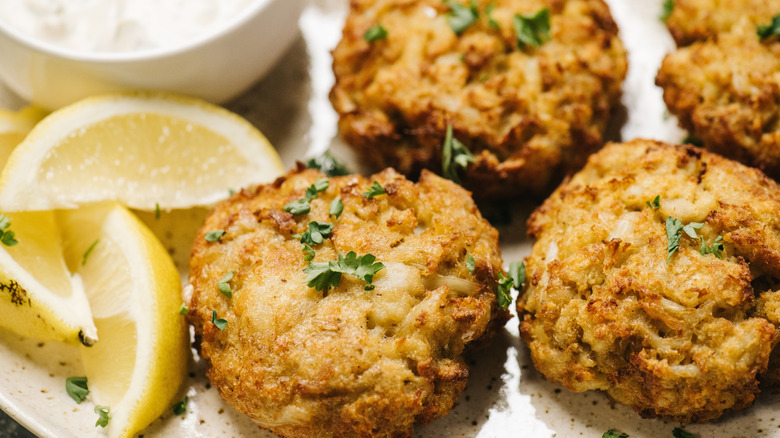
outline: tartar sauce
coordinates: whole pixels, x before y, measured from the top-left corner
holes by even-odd
[[[77,51],[94,52],[118,52],[141,51],[178,45],[205,34],[238,15],[250,5],[264,0],[0,0],[0,20],[24,34],[47,43]]]

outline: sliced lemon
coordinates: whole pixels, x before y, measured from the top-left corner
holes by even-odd
[[[170,406],[185,376],[188,354],[188,333],[185,320],[178,312],[182,301],[179,274],[166,250],[146,226],[124,207],[116,203],[103,203],[78,209],[58,212],[65,243],[65,258],[70,269],[81,276],[90,303],[100,339],[94,346],[82,349],[82,358],[92,399],[96,404],[109,407],[110,420],[106,429],[110,437],[130,437],[147,426]]]
[[[284,171],[280,158],[264,136],[245,119],[224,109],[199,100],[161,92],[133,92],[91,97],[54,112],[35,127],[11,155],[0,179],[0,211],[44,210],[75,207],[89,202],[117,200],[131,207],[144,210],[186,208],[211,204],[227,197],[230,189],[272,181]]]
[[[5,109],[0,109],[0,170],[4,166],[13,149],[18,145],[41,119],[46,115],[45,111],[37,107],[30,106],[16,112]]]
[[[5,215],[11,222],[6,231],[13,231],[18,243],[12,246],[0,245],[0,325],[24,336],[45,340],[54,340],[73,344],[80,342],[90,346],[97,338],[97,331],[93,323],[90,309],[79,276],[71,276],[63,257],[63,250],[54,211],[13,213]]]

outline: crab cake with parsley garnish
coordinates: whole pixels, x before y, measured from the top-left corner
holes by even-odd
[[[691,146],[677,146],[645,140],[637,140],[622,144],[610,144],[590,158],[586,167],[558,188],[528,219],[528,232],[536,241],[526,262],[528,281],[517,304],[521,336],[529,347],[536,368],[550,380],[575,391],[602,390],[617,401],[629,405],[645,417],[664,417],[681,422],[704,422],[751,404],[758,392],[758,377],[767,370],[772,349],[778,339],[780,312],[780,186],[759,171]]]
[[[758,168],[776,179],[780,178],[780,35],[780,1],[774,1],[773,12],[749,15],[731,13],[734,5],[713,9],[708,13],[731,17],[732,26],[722,25],[723,33],[709,34],[709,40],[696,42],[666,56],[656,78],[656,83],[664,89],[664,100],[671,113],[677,116],[681,126],[685,128],[709,150]],[[722,23],[721,20],[710,18],[706,22]],[[764,2],[765,10],[770,2]]]
[[[780,0],[665,0],[669,5],[668,16],[665,21],[670,32],[678,46],[685,46],[697,41],[702,41],[714,38],[718,34],[730,31],[732,27],[742,19],[746,19],[754,24],[768,24],[774,15],[780,13]]]
[[[228,404],[251,417],[261,427],[285,437],[404,437],[412,435],[414,423],[423,424],[447,414],[465,385],[469,371],[461,356],[466,346],[488,339],[508,318],[508,312],[497,304],[498,277],[503,275],[497,232],[480,214],[466,189],[426,171],[416,185],[390,169],[367,178],[362,176],[328,177],[316,170],[298,169],[268,185],[240,192],[214,209],[196,238],[190,262],[191,305],[188,318],[195,328],[203,357],[210,362],[208,376]]]
[[[377,168],[392,167],[414,178],[424,167],[463,183],[481,197],[504,197],[532,193],[548,193],[566,173],[582,166],[589,154],[602,146],[602,139],[611,111],[619,102],[627,66],[626,55],[608,7],[602,0],[451,0],[352,0],[342,39],[333,53],[336,82],[329,96],[339,116],[339,133],[365,161]]]

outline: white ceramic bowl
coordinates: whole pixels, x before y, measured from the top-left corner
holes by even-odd
[[[175,46],[136,52],[80,52],[59,47],[33,39],[0,21],[0,78],[20,97],[49,109],[56,109],[87,96],[104,92],[134,89],[162,89],[197,96],[216,103],[227,101],[246,90],[267,72],[290,45],[298,34],[297,19],[308,0],[257,0],[240,15],[198,38]]]

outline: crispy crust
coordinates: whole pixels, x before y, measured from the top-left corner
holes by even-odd
[[[674,7],[667,21],[667,25],[678,46],[686,46],[697,41],[703,41],[714,38],[718,34],[730,31],[735,24],[744,18],[754,24],[768,24],[774,15],[780,13],[780,0],[674,0]]]
[[[534,364],[547,378],[575,391],[604,390],[614,399],[630,406],[644,416],[659,416],[685,422],[704,422],[751,404],[759,390],[757,377],[767,369],[771,351],[778,338],[780,258],[780,187],[760,172],[691,146],[677,146],[644,140],[609,145],[591,157],[584,169],[558,188],[528,221],[529,234],[537,240],[527,261],[528,283],[518,304],[521,336],[530,348]],[[685,223],[704,222],[698,233],[709,245],[720,235],[726,247],[722,258],[700,254],[700,241],[684,236],[668,265],[665,220],[671,215]],[[660,208],[654,209],[645,204],[660,194]]]
[[[497,307],[495,291],[502,264],[496,231],[481,217],[468,192],[454,184],[425,171],[417,185],[390,169],[370,177],[354,176],[329,178],[329,187],[311,202],[311,213],[295,216],[282,210],[285,204],[303,197],[305,189],[324,174],[299,168],[269,185],[238,194],[214,209],[196,238],[189,267],[193,293],[188,317],[201,341],[202,356],[210,361],[209,378],[226,401],[261,426],[285,437],[411,437],[414,422],[423,424],[447,414],[465,385],[469,372],[461,356],[464,346],[489,337],[509,316]],[[333,222],[333,234],[315,247],[314,263],[337,259],[337,253],[372,254],[386,266],[374,278],[375,290],[364,291],[365,282],[344,274],[339,285],[324,294],[306,286],[303,269],[307,266],[300,242],[292,235],[304,232],[312,220]],[[219,293],[217,283],[231,270],[232,300]],[[379,182],[388,193],[371,199],[363,195],[374,180]],[[339,196],[345,208],[338,220],[329,215],[329,204]],[[227,231],[218,243],[205,241],[205,233],[218,228]],[[221,332],[211,322],[212,309],[229,322]],[[476,269],[471,275],[464,265],[467,253],[476,259]]]
[[[618,104],[627,67],[625,52],[607,5],[601,0],[478,0],[479,20],[457,37],[446,21],[448,6],[439,0],[352,0],[342,39],[333,53],[336,82],[329,96],[339,116],[339,132],[365,161],[376,168],[391,166],[414,178],[423,168],[441,172],[441,151],[447,124],[453,125],[455,135],[477,158],[464,173],[464,184],[481,197],[515,196],[519,193],[547,193],[567,172],[579,168],[589,154],[600,147],[611,109]],[[533,13],[544,7],[551,9],[551,40],[538,48],[518,50],[511,17],[517,13]],[[387,39],[370,43],[362,37],[365,31],[378,23],[388,30]],[[489,3],[495,6],[491,15],[501,29],[491,29],[485,11]]]
[[[714,40],[696,43],[666,56],[655,82],[663,88],[665,101],[670,111],[678,117],[681,125],[702,141],[709,150],[759,168],[775,179],[780,178],[780,39],[775,37],[760,43],[753,23],[745,17],[727,33],[721,34]]]

